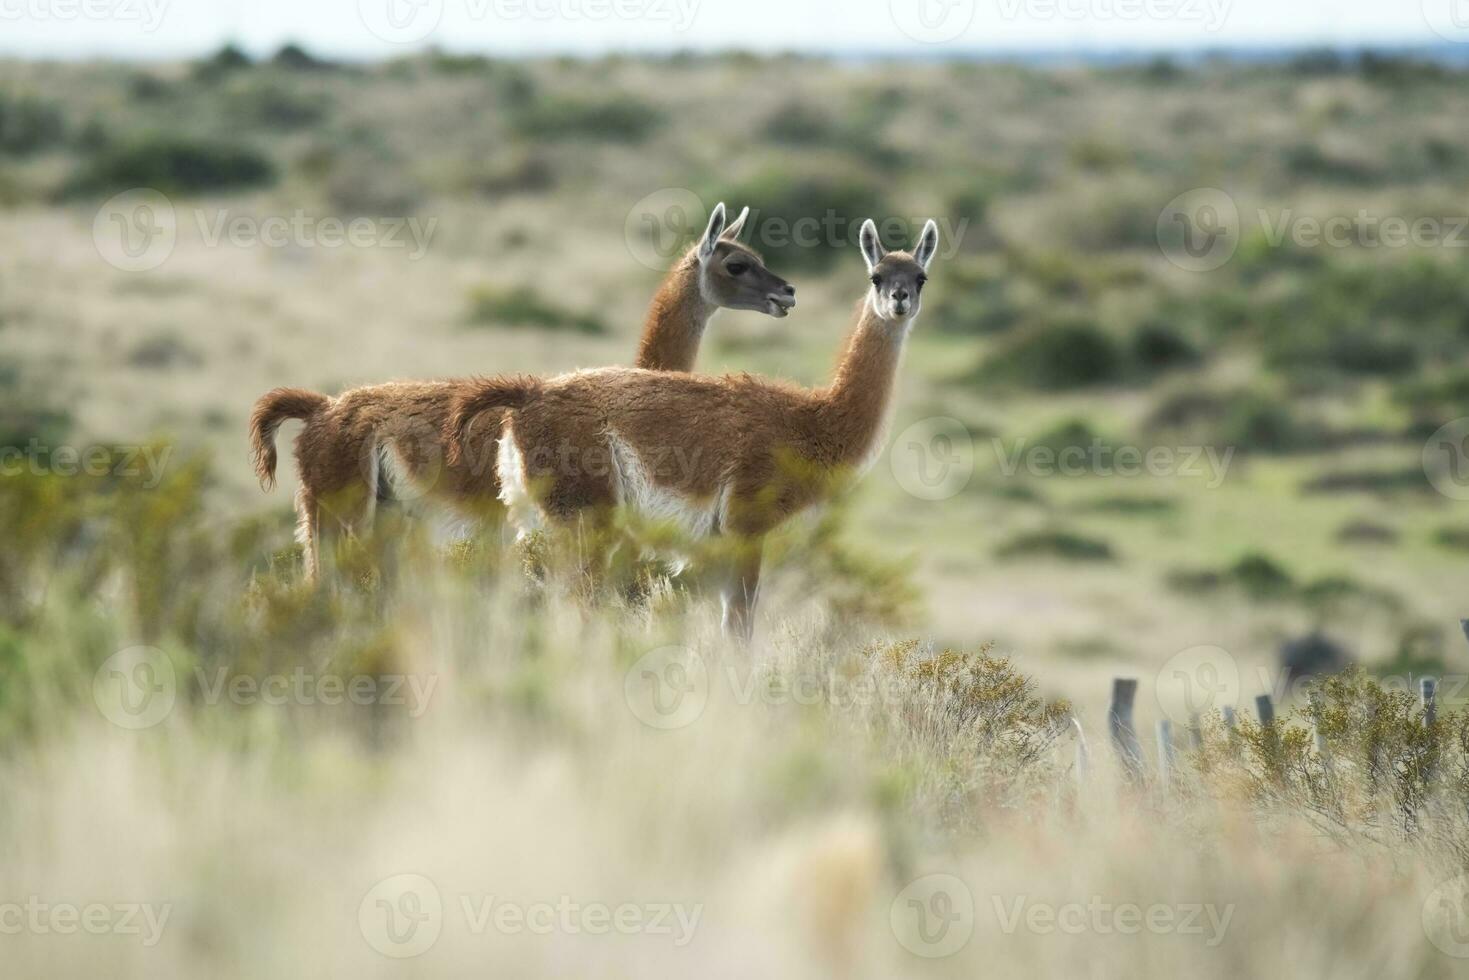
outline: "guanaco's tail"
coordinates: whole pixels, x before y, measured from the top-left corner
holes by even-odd
[[[278,427],[287,419],[307,420],[330,405],[332,400],[325,395],[298,388],[275,388],[256,402],[250,421],[250,441],[254,468],[263,489],[268,490],[274,486],[277,455],[274,440]]]
[[[472,425],[481,413],[496,409],[510,409],[522,407],[540,388],[539,380],[525,376],[499,376],[488,378],[476,378],[462,383],[455,394],[447,420],[444,434],[449,464],[454,465],[461,461],[464,441],[468,439]]]

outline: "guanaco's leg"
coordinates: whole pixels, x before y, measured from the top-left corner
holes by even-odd
[[[757,538],[741,540],[736,546],[729,578],[723,596],[723,628],[725,635],[735,638],[744,643],[749,643],[753,637],[755,611],[758,598],[762,557],[762,540]]]

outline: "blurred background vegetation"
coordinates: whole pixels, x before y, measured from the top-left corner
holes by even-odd
[[[1466,661],[1456,624],[1469,583],[1469,527],[1462,506],[1436,492],[1420,458],[1426,436],[1463,413],[1469,385],[1469,284],[1459,247],[1306,246],[1269,235],[1282,216],[1439,218],[1450,231],[1469,177],[1468,91],[1463,71],[1403,55],[1308,52],[1252,65],[1211,58],[1072,67],[833,60],[736,54],[514,60],[430,52],[383,63],[333,63],[292,44],[263,59],[230,47],[190,63],[0,63],[0,441],[7,445],[166,442],[176,466],[209,464],[196,506],[217,527],[260,521],[263,555],[289,551],[289,463],[282,492],[261,496],[247,467],[243,424],[254,397],[279,383],[329,390],[376,380],[518,370],[549,372],[631,360],[642,313],[661,273],[639,262],[638,202],[672,187],[753,210],[749,241],[801,289],[801,307],[789,321],[726,313],[708,333],[699,366],[823,381],[864,278],[848,236],[862,218],[942,219],[950,232],[903,374],[895,434],[922,418],[955,417],[971,433],[976,472],[953,498],[915,501],[893,475],[909,463],[901,446],[873,471],[835,533],[846,551],[823,570],[875,567],[884,583],[902,568],[904,617],[955,643],[995,642],[1025,658],[1058,692],[1084,701],[1115,672],[1145,670],[1192,644],[1220,644],[1246,663],[1270,664],[1284,644],[1319,631],[1374,670],[1443,670]],[[221,215],[261,218],[300,211],[315,217],[435,220],[427,250],[211,244],[203,231]],[[93,220],[109,196],[139,186],[167,193],[178,214],[178,246],[159,269],[129,274],[104,263],[92,238]],[[1016,449],[1090,446],[1232,450],[1222,482],[1203,474],[1056,476],[1004,469]],[[1181,270],[1159,249],[1158,216],[1176,195],[1200,186],[1224,189],[1241,212],[1239,249],[1220,269]],[[777,234],[783,222],[835,217],[837,233],[800,246]],[[793,561],[783,581],[794,590],[807,574]]]

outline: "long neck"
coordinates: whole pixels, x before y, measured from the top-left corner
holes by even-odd
[[[893,397],[897,371],[901,361],[910,321],[887,321],[878,316],[865,299],[858,311],[856,324],[847,341],[832,383],[823,393],[821,411],[827,444],[838,462],[854,463],[867,456],[881,435]]]
[[[688,372],[693,368],[704,329],[718,307],[705,299],[700,286],[700,268],[696,251],[691,251],[668,275],[655,295],[645,320],[636,363],[637,367],[651,370]]]

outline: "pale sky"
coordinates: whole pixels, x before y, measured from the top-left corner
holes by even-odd
[[[1204,48],[1228,45],[1295,43],[1463,43],[1469,52],[1469,0],[0,0],[0,54],[27,57],[86,57],[96,55],[147,58],[193,56],[233,38],[255,52],[269,51],[288,39],[327,55],[367,58],[402,54],[433,44],[452,50],[503,53],[739,48],[755,50],[864,51],[940,55],[957,51],[1090,48]]]

